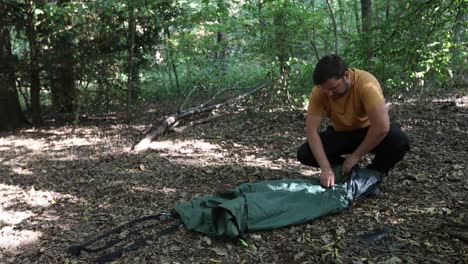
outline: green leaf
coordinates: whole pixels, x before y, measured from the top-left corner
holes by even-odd
[[[40,15],[44,14],[44,11],[41,9],[36,8],[34,11],[35,16],[36,15]]]

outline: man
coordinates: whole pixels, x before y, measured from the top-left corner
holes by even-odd
[[[366,153],[374,153],[375,157],[368,167],[385,174],[401,160],[409,149],[409,140],[398,124],[390,125],[388,112],[379,82],[373,75],[365,71],[348,67],[343,59],[336,55],[328,55],[319,60],[313,74],[314,87],[310,95],[306,123],[306,131],[307,141],[298,150],[298,160],[303,164],[321,168],[320,183],[327,188],[333,186],[335,182],[335,176],[332,170],[333,165],[342,165],[343,174],[347,174]],[[326,131],[318,132],[325,112],[333,124]],[[343,155],[347,155],[346,159]]]

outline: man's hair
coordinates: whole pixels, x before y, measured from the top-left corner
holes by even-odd
[[[336,79],[343,78],[344,74],[348,69],[346,62],[342,58],[335,54],[331,54],[324,57],[320,59],[316,65],[313,75],[313,81],[315,85],[319,85],[323,83],[332,78]]]

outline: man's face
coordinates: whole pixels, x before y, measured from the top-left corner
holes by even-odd
[[[320,90],[324,93],[330,98],[334,100],[335,100],[345,95],[348,90],[350,85],[349,80],[349,73],[350,72],[346,71],[343,77],[338,79],[333,78],[329,79],[325,82],[319,85]]]

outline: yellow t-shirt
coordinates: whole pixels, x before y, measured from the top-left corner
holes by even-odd
[[[335,100],[330,99],[327,95],[320,91],[319,86],[314,86],[309,98],[308,115],[317,115],[322,116],[326,112],[332,123],[336,131],[342,131],[353,130],[369,126],[370,124],[367,113],[371,110],[380,105],[386,103],[379,83],[373,75],[365,71],[357,69],[351,68],[350,73],[351,84],[346,94]]]

